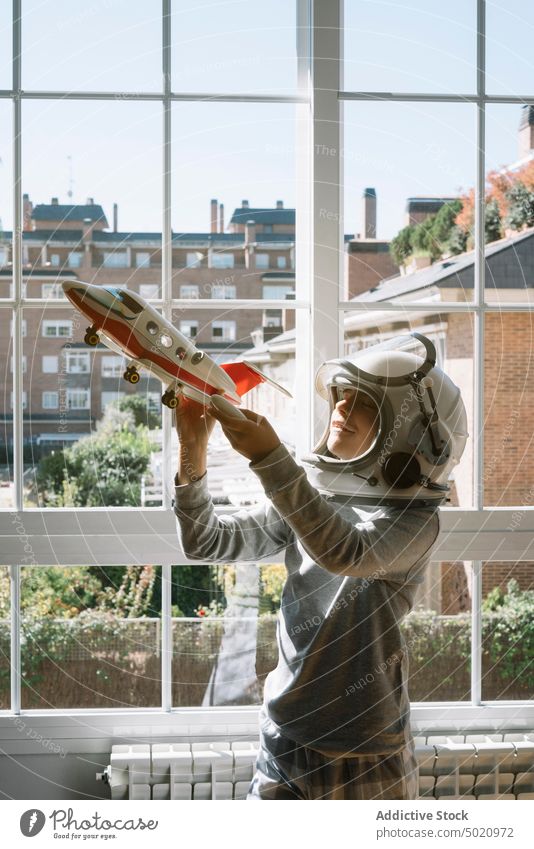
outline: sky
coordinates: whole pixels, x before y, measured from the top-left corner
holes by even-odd
[[[49,202],[51,197],[82,203],[89,197],[102,204],[111,221],[113,202],[119,203],[119,229],[161,230],[162,104],[125,97],[105,102],[32,100],[23,102],[23,188],[35,203]],[[361,198],[364,187],[375,187],[378,200],[378,237],[390,238],[403,226],[406,198],[415,195],[454,195],[475,183],[475,110],[471,104],[358,103],[346,103],[343,154],[345,201],[344,232],[361,232]],[[174,103],[172,117],[172,226],[175,231],[209,230],[209,201],[213,196],[225,204],[226,220],[245,197],[252,206],[295,205],[296,195],[294,105],[283,104]],[[157,92],[161,79],[159,3],[135,0],[23,0],[23,88]],[[345,88],[355,90],[473,93],[475,84],[475,0],[450,0],[446,6],[436,0],[411,0],[405,3],[370,0],[347,0],[345,7]],[[175,0],[172,5],[172,86],[175,91],[231,92],[291,94],[296,92],[295,11],[293,0]],[[531,48],[534,32],[534,9],[517,0],[488,4],[488,90],[494,94],[534,94],[534,65]],[[487,168],[515,161],[520,106],[488,106]],[[4,229],[11,228],[11,104],[0,101],[0,215]],[[0,87],[10,87],[11,0],[0,0]]]

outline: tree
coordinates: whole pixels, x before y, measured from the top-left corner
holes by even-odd
[[[434,235],[435,217],[433,214],[423,221],[415,228],[412,241],[414,252],[430,255],[432,260],[440,258],[442,251],[442,246],[436,239]]]
[[[508,226],[514,230],[519,231],[525,227],[530,227],[534,226],[534,191],[528,189],[523,182],[519,181],[509,189],[507,194],[508,206],[508,213],[506,217],[506,222]]]
[[[462,203],[459,199],[443,205],[436,214],[431,228],[433,237],[438,244],[444,247],[448,246],[451,235],[455,227],[456,218],[462,209]]]
[[[411,225],[403,228],[392,240],[389,248],[392,258],[396,265],[400,266],[404,265],[405,261],[413,254],[413,236],[415,228]]]
[[[134,418],[134,423],[136,427],[143,425],[151,430],[161,427],[161,412],[151,403],[151,399],[141,394],[130,394],[119,399],[117,406],[120,411],[132,411]]]

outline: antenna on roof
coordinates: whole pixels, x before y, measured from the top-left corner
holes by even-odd
[[[69,178],[68,185],[69,187],[67,193],[68,198],[72,201],[73,195],[73,189],[74,181],[73,177],[72,156],[68,154],[67,158],[69,162]]]

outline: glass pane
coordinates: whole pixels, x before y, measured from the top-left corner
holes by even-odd
[[[23,88],[27,89],[83,91],[153,91],[161,89],[161,4],[152,4],[139,0],[122,1],[89,5],[76,0],[23,0],[22,11]]]
[[[296,5],[294,0],[271,0],[266,17],[266,6],[259,0],[231,0],[222,4],[215,4],[209,0],[199,0],[194,4],[180,0],[172,2],[172,52],[173,74],[172,86],[174,91],[266,93],[293,94],[296,87]]]
[[[1,566],[0,569],[0,710],[9,710],[11,698],[10,695],[10,669],[11,667],[10,658],[10,585],[9,568]]]
[[[126,360],[100,342],[95,348],[85,342],[84,332],[88,322],[76,309],[56,307],[50,303],[45,307],[26,308],[27,338],[25,342],[26,371],[23,384],[29,400],[24,423],[24,434],[28,449],[25,457],[24,496],[27,506],[143,506],[161,504],[161,485],[157,497],[153,489],[161,473],[161,382],[146,370],[139,370],[139,382],[134,386],[124,378]]]
[[[531,503],[533,490],[532,461],[532,433],[531,424],[534,399],[534,368],[532,358],[532,351],[534,343],[534,314],[527,312],[502,312],[486,313],[485,324],[485,354],[484,369],[485,373],[484,426],[484,467],[485,505],[515,506]]]
[[[534,89],[534,64],[532,56],[532,36],[534,29],[534,12],[530,4],[517,0],[507,0],[507,3],[487,2],[486,17],[486,88],[489,94],[514,95],[527,95]]]
[[[534,695],[534,672],[532,660],[534,656],[534,637],[533,633],[534,611],[534,563],[493,563],[483,563],[482,577],[482,699],[490,700],[532,699]],[[513,513],[513,521],[516,527],[520,524],[522,512]],[[531,489],[530,507],[534,496],[534,489]]]
[[[153,707],[161,705],[160,638],[161,575],[159,567],[153,566],[109,567],[23,567],[21,583],[22,640],[21,654],[22,672],[22,707],[43,709]]]
[[[173,143],[173,297],[287,299],[295,296],[295,164],[294,159],[295,111],[292,105],[253,104],[181,103],[174,106],[173,117],[174,136]]]
[[[412,702],[470,701],[472,571],[470,561],[448,563],[434,562],[430,564],[418,589],[414,610],[404,619],[403,632],[409,651],[409,694]]]
[[[411,5],[391,3],[387,0],[345,0],[345,38],[344,42],[345,64],[345,90],[372,91],[433,92],[466,93],[475,91],[476,39],[476,2],[453,0],[445,8],[420,0],[412,0]]]
[[[12,507],[14,503],[13,478],[13,411],[12,400],[13,382],[12,359],[12,308],[2,308],[0,312],[0,360],[2,364],[0,371],[1,380],[0,389],[0,507]],[[0,100],[0,199],[0,276],[0,299],[12,297],[13,290],[12,265],[12,231],[13,221],[11,200],[12,194],[12,182],[11,103]]]
[[[190,308],[173,309],[173,325],[184,333],[193,333],[192,339],[200,350],[205,351],[217,364],[230,363],[245,359],[293,396],[289,397],[268,382],[261,383],[243,395],[242,406],[262,414],[269,420],[283,443],[294,453],[297,423],[295,403],[295,310],[197,310]],[[208,462],[210,491],[217,503],[245,506],[258,502],[264,495],[261,485],[255,475],[250,471],[248,461],[232,449],[217,423],[208,444]],[[172,431],[173,476],[177,466],[178,442],[176,430]]]
[[[227,565],[186,565],[173,567],[172,579],[173,649],[173,705],[181,706],[248,705],[262,703],[264,679],[277,663],[276,625],[286,570],[283,563],[259,565],[248,563]]]
[[[475,174],[475,111],[468,104],[345,103],[345,135],[342,153],[344,170],[345,298],[359,297],[367,301],[401,297],[407,300],[473,300],[473,256],[472,252],[473,223],[467,214],[469,188],[473,187]],[[338,226],[334,211],[322,210],[321,214],[334,228]]]
[[[487,154],[486,207],[486,239],[488,243],[486,267],[486,299],[490,302],[506,303],[511,301],[532,303],[534,280],[532,258],[533,249],[532,230],[534,218],[534,107],[515,105],[488,105],[486,112]]]
[[[400,312],[375,311],[371,314],[364,311],[344,312],[344,354],[348,356],[377,343],[385,342],[392,336],[416,331],[430,339],[436,350],[437,364],[459,390],[465,408],[468,437],[459,463],[450,470],[447,484],[449,488],[448,500],[443,507],[471,507],[473,503],[473,391],[474,381],[473,358],[473,315],[466,313],[432,313],[423,314],[407,309]],[[374,469],[369,468],[369,473],[376,474],[379,480],[384,480],[380,453],[376,458]],[[435,398],[439,410],[449,409],[449,399],[443,393],[443,401],[438,393]],[[326,427],[328,410],[325,402],[321,426]],[[388,442],[388,435],[383,433],[385,447]],[[392,430],[401,433],[394,424]],[[458,446],[462,441],[462,437],[458,436]]]
[[[8,0],[0,0],[0,88],[10,89],[12,85],[12,3]]]

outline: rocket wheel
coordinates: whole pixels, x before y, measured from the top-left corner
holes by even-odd
[[[140,379],[140,375],[137,371],[133,371],[130,375],[129,379],[130,383],[134,384],[138,383]]]
[[[84,341],[86,345],[94,346],[98,345],[99,341],[99,336],[95,329],[91,327],[88,327],[84,337]]]
[[[166,406],[171,409],[175,409],[178,404],[178,400],[175,394],[171,390],[167,390],[162,396],[162,404]]]

